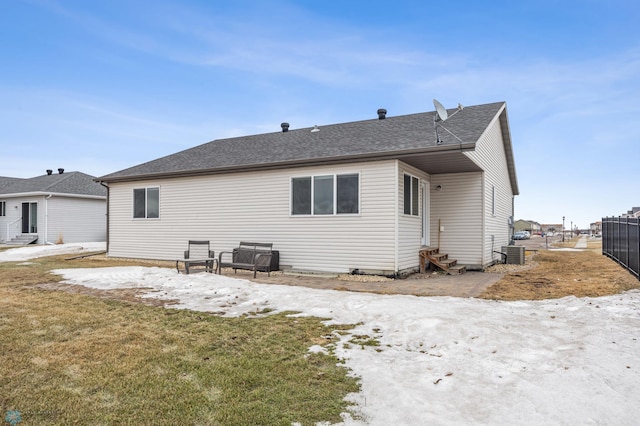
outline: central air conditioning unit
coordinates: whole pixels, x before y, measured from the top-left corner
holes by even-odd
[[[507,255],[507,259],[506,264],[525,264],[525,246],[509,245],[507,246],[502,246],[502,252]]]

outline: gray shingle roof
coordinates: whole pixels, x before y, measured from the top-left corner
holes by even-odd
[[[106,197],[106,188],[95,181],[95,177],[79,172],[66,172],[61,174],[44,175],[25,179],[4,177],[0,177],[0,196],[9,196],[14,194],[37,193],[56,193]]]
[[[8,188],[15,183],[22,181],[24,179],[8,177],[4,177],[0,176],[0,194],[4,194],[6,193],[5,189]]]
[[[393,158],[398,155],[410,153],[426,153],[464,147],[471,150],[496,115],[504,106],[504,101],[481,105],[449,110],[449,117],[439,130],[441,144],[437,144],[434,129],[434,112],[430,112],[345,123],[319,126],[319,131],[313,132],[308,128],[216,140],[198,146],[101,177],[96,180],[108,182],[139,179],[150,177],[211,173],[234,170],[247,170],[289,165],[299,165],[336,162],[351,159]]]

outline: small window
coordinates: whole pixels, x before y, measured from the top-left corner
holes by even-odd
[[[320,215],[353,214],[359,213],[359,174],[332,175],[323,175],[307,177],[292,178],[291,193],[291,215]]]
[[[0,216],[6,216],[6,202],[4,201],[0,201]]]
[[[150,188],[138,188],[133,190],[133,218],[159,218],[159,187],[152,187]]]
[[[408,214],[407,215],[411,214],[411,176],[410,176],[406,174],[404,176],[404,214]]]
[[[404,176],[404,214],[408,215],[419,216],[419,179],[406,174]]]

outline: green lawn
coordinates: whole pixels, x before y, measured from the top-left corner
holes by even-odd
[[[114,299],[36,288],[34,284],[55,282],[60,278],[46,272],[55,268],[110,266],[135,263],[119,261],[83,259],[67,261],[61,256],[34,260],[30,264],[0,263],[0,402],[2,420],[9,410],[18,410],[25,424],[114,424],[290,425],[293,421],[308,425],[323,421],[338,422],[347,405],[342,399],[349,393],[358,391],[358,384],[332,355],[309,354],[308,347],[321,343],[331,349],[334,331],[350,327],[324,326],[320,318],[292,318],[283,313],[256,317],[224,318],[197,312],[150,306]]]

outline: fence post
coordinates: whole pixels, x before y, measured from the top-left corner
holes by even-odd
[[[629,260],[629,227],[628,218],[624,217],[624,228],[625,254],[625,258],[624,256],[625,262],[625,266],[626,266],[628,270],[630,265]],[[622,240],[622,235],[621,238]]]
[[[636,225],[636,239],[638,247],[636,249],[637,260],[636,264],[638,269],[639,270],[635,271],[638,278],[640,281],[640,217],[639,217],[635,219]]]

